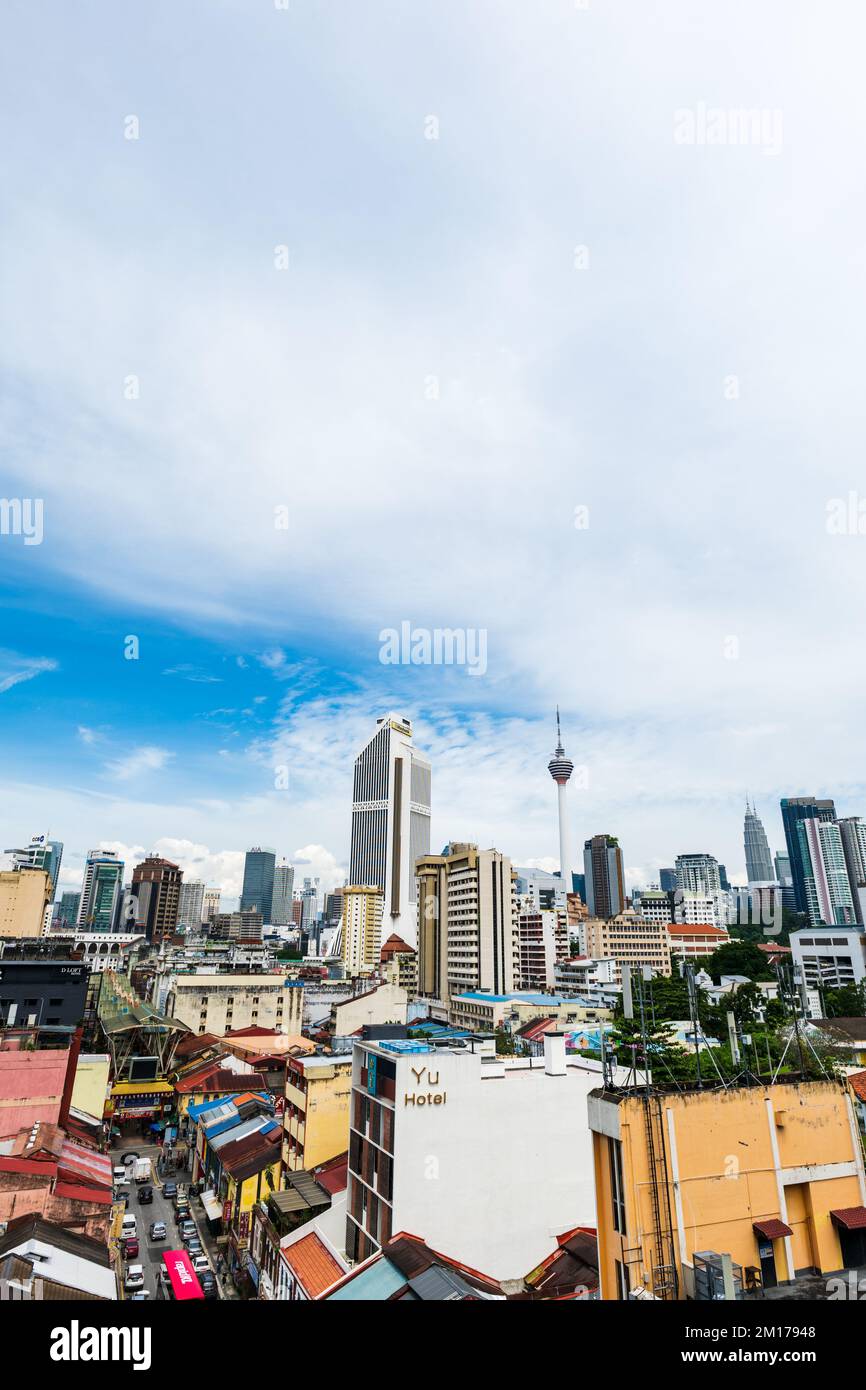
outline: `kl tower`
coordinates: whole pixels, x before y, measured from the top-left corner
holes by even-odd
[[[572,891],[571,865],[569,844],[566,788],[573,771],[573,763],[565,755],[561,737],[559,709],[557,705],[556,715],[557,725],[557,747],[548,765],[548,770],[557,785],[558,799],[560,856],[560,874],[567,894]]]

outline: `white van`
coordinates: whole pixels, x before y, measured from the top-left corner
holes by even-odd
[[[123,1217],[121,1232],[121,1238],[125,1238],[129,1236],[137,1237],[137,1220],[135,1214],[128,1214]]]

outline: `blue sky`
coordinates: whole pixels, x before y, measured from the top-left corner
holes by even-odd
[[[2,496],[43,500],[43,543],[0,535],[0,722],[4,845],[48,828],[68,845],[64,882],[73,885],[88,847],[113,843],[130,857],[157,846],[234,894],[244,845],[265,842],[336,883],[347,860],[351,756],[388,707],[410,715],[434,764],[433,839],[472,838],[528,861],[556,863],[555,793],[545,771],[558,701],[571,757],[588,770],[588,787],[572,794],[572,843],[604,829],[620,835],[632,881],[645,881],[679,852],[706,848],[741,871],[743,798],[753,796],[779,849],[778,796],[806,792],[835,795],[844,812],[866,811],[861,707],[866,658],[858,636],[866,535],[827,531],[828,506],[864,490],[863,287],[860,70],[863,15],[791,0],[694,4],[689,0],[473,0],[422,6],[255,0],[8,8],[0,114],[17,137],[4,154]],[[487,671],[381,666],[379,633],[400,623],[486,631]],[[677,115],[709,109],[777,114],[780,140],[682,145]],[[140,638],[140,660],[123,660],[126,635]]]

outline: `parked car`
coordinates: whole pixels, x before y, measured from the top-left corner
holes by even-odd
[[[143,1266],[138,1264],[128,1266],[124,1282],[124,1291],[131,1292],[142,1289],[144,1285],[144,1275]]]
[[[205,1300],[218,1299],[219,1294],[215,1278],[212,1273],[205,1271],[199,1277],[200,1282]]]
[[[191,1259],[195,1256],[199,1255],[203,1253],[203,1248],[200,1240],[197,1235],[190,1237],[185,1237],[183,1243],[188,1254]]]
[[[137,1236],[127,1236],[122,1241],[122,1251],[124,1256],[127,1260],[138,1256],[139,1252],[139,1242]]]
[[[163,1186],[163,1193],[166,1198],[174,1198],[177,1193],[177,1184],[173,1181],[166,1181]]]
[[[179,1226],[179,1235],[184,1242],[189,1238],[198,1238],[198,1233],[197,1229],[193,1223],[189,1222]]]
[[[154,1221],[150,1224],[149,1231],[149,1237],[151,1241],[155,1242],[167,1239],[167,1229],[164,1221]]]
[[[153,1189],[151,1185],[143,1185],[137,1188],[137,1199],[139,1204],[151,1204],[153,1201]]]
[[[146,1301],[149,1297],[149,1292],[145,1289],[139,1289],[129,1294],[129,1301]]]
[[[123,1217],[121,1232],[121,1238],[125,1238],[130,1236],[137,1237],[138,1233],[137,1226],[137,1219],[134,1214],[128,1214]]]
[[[207,1258],[203,1253],[190,1256],[193,1269],[199,1275],[209,1270],[210,1268]]]

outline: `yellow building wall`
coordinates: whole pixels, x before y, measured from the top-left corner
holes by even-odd
[[[45,909],[49,896],[49,878],[45,871],[34,869],[0,872],[0,937],[41,937]]]
[[[728,1253],[741,1266],[760,1266],[754,1222],[778,1217],[792,1228],[790,1269],[784,1239],[773,1242],[778,1279],[792,1279],[796,1271],[816,1266],[826,1273],[842,1267],[841,1246],[829,1211],[864,1203],[857,1168],[859,1148],[852,1137],[847,1098],[839,1086],[829,1081],[804,1084],[663,1095],[660,1102],[666,1142],[674,1256],[679,1264],[680,1252],[667,1111],[673,1114],[686,1261],[698,1250]],[[633,1287],[642,1268],[648,1276],[654,1253],[652,1192],[643,1102],[631,1096],[619,1104],[628,1234],[626,1242],[613,1230],[608,1143],[602,1135],[593,1134],[603,1297],[616,1297],[615,1260],[623,1248],[643,1247],[643,1261],[630,1264]],[[772,1125],[781,1170],[807,1169],[802,1181],[784,1183],[785,1211],[781,1210],[767,1101],[772,1098]],[[817,1168],[854,1163],[851,1175],[821,1175]]]
[[[349,1142],[349,1119],[351,1099],[351,1062],[345,1062],[337,1068],[334,1075],[319,1078],[309,1075],[306,1094],[286,1080],[286,1102],[303,1108],[303,1116],[291,1117],[287,1114],[284,1129],[304,1141],[302,1163],[297,1156],[287,1160],[287,1165],[292,1171],[302,1167],[309,1170],[347,1151]]]

